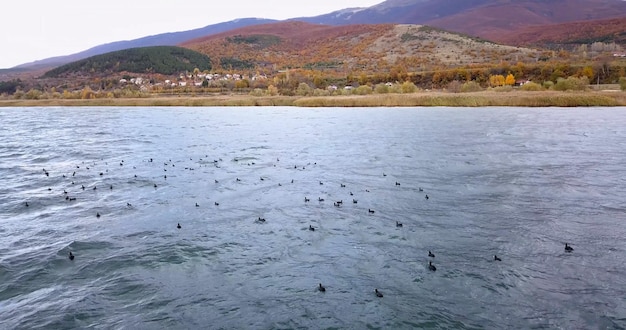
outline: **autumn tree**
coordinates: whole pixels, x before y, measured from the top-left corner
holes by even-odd
[[[594,72],[592,67],[590,66],[585,66],[582,70],[580,74],[580,76],[584,76],[588,78],[590,81],[592,80],[594,76]]]
[[[509,86],[513,86],[515,83],[515,78],[513,74],[510,73],[506,76],[504,84]]]
[[[269,85],[267,88],[267,93],[272,96],[275,96],[279,94],[278,88],[273,85]]]
[[[489,82],[490,86],[494,87],[503,86],[505,83],[505,77],[502,75],[491,75],[489,78]]]
[[[95,93],[93,92],[89,86],[85,86],[81,92],[81,99],[94,99],[95,97]]]
[[[235,88],[238,89],[242,89],[249,88],[250,85],[248,80],[246,79],[240,79],[242,80],[237,80],[235,83]]]

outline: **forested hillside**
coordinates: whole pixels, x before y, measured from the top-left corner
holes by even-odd
[[[211,62],[209,57],[205,55],[186,48],[166,46],[135,48],[112,52],[91,57],[64,65],[47,72],[43,77],[62,77],[64,76],[110,74],[120,72],[145,73],[157,73],[167,75],[171,75],[186,71],[192,71],[196,68],[203,70],[211,70]]]

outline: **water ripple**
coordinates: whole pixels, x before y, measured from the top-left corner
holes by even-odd
[[[240,328],[414,329],[589,328],[617,329],[626,327],[626,295],[624,203],[626,195],[624,168],[626,115],[623,109],[465,109],[447,108],[379,109],[201,108],[4,108],[0,110],[0,170],[3,180],[0,195],[0,317],[10,329],[53,328],[225,329]],[[563,250],[566,241],[576,249],[571,254]],[[430,260],[438,267],[436,273],[427,269]],[[384,298],[375,297],[374,288],[384,293]],[[316,290],[322,282],[327,292]]]

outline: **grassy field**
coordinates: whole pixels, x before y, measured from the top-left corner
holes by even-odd
[[[366,95],[307,97],[291,96],[266,96],[258,97],[246,95],[169,97],[126,98],[108,99],[55,99],[33,100],[0,100],[0,107],[17,107],[78,106],[285,106],[308,107],[393,107],[438,106],[473,107],[498,106],[545,107],[626,106],[626,93],[618,91],[602,92],[591,91],[583,92],[565,92],[543,91],[536,92],[516,91],[504,92],[484,91],[471,93],[418,92],[410,94],[380,94]]]

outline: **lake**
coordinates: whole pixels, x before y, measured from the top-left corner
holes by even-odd
[[[69,328],[122,329],[554,329],[625,329],[626,321],[626,108],[179,108],[58,108],[0,108],[0,327],[6,329]],[[566,253],[565,242],[575,250]]]

